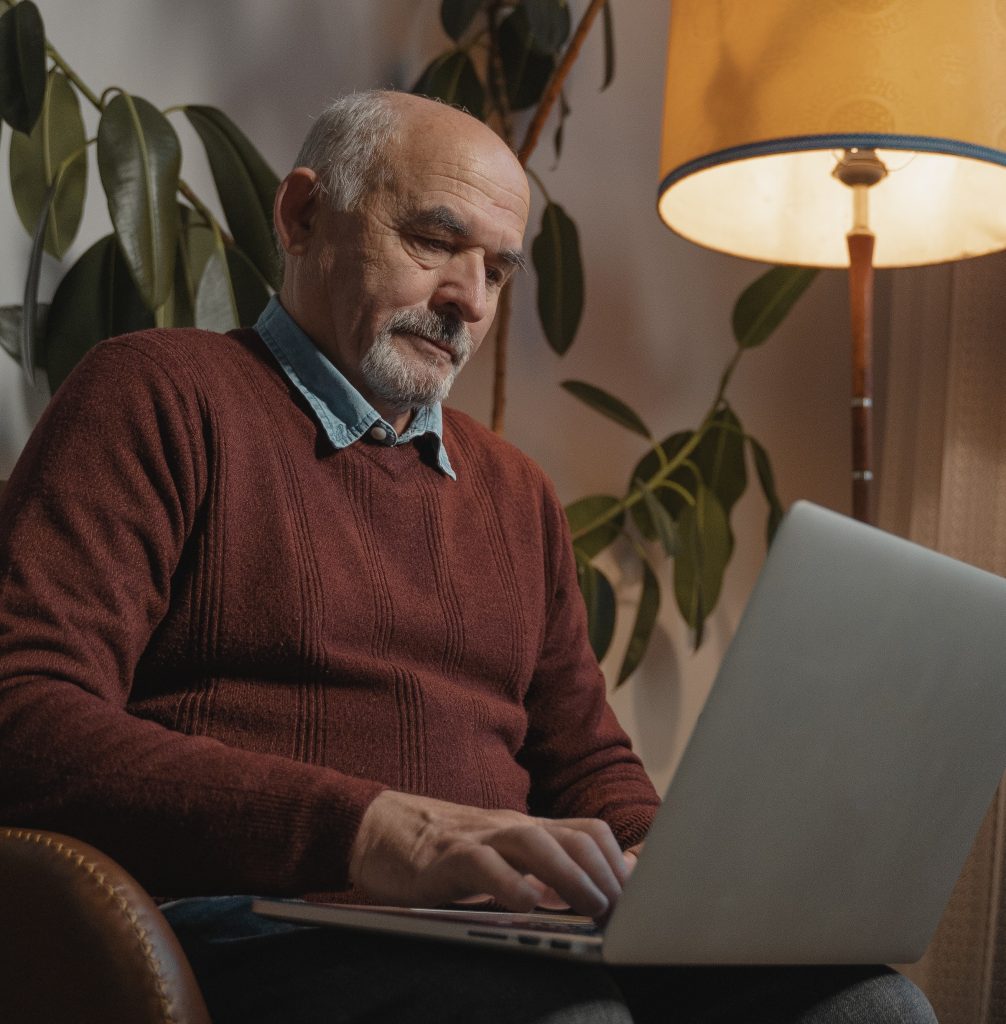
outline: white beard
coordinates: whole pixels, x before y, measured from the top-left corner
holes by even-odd
[[[456,320],[450,320],[433,313],[424,314],[416,311],[403,311],[393,316],[377,336],[361,361],[360,372],[372,394],[394,408],[404,410],[434,405],[445,400],[458,373],[472,353],[474,346],[466,325]],[[453,355],[449,367],[443,365],[446,355],[437,356],[427,355],[416,348],[404,354],[395,343],[394,335],[399,332],[430,336],[451,347]]]

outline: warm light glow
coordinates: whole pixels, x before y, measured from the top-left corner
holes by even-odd
[[[1006,5],[976,0],[776,0],[672,0],[659,212],[672,229],[702,245],[760,260],[823,266],[847,266],[846,236],[853,219],[852,190],[831,175],[845,147],[875,148],[891,173],[869,189],[869,221],[876,238],[876,266],[916,265],[972,256],[1006,248]]]

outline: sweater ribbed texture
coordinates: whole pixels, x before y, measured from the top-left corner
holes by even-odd
[[[97,346],[54,398],[13,474],[0,509],[0,817],[17,824],[67,831],[106,850],[156,894],[338,892],[346,887],[348,851],[368,802],[385,786],[472,805],[607,819],[624,846],[641,839],[658,800],[605,702],[603,680],[590,650],[564,514],[546,478],[529,459],[461,413],[445,411],[444,440],[459,478],[454,482],[426,463],[419,442],[390,448],[362,442],[336,452],[252,330],[220,335],[181,329],[125,336]]]

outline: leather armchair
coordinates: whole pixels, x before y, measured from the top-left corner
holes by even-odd
[[[211,1024],[210,1018],[191,969],[171,929],[147,893],[120,866],[94,848],[68,837],[44,831],[0,827],[0,1018],[7,1024]]]

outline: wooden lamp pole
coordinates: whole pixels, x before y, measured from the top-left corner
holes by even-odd
[[[834,175],[853,190],[853,227],[848,234],[850,303],[852,334],[852,396],[851,400],[853,516],[864,523],[872,521],[873,462],[872,425],[873,398],[872,345],[874,274],[873,257],[875,237],[869,226],[868,207],[868,189],[887,174],[886,168],[873,149],[848,150],[835,169]]]

